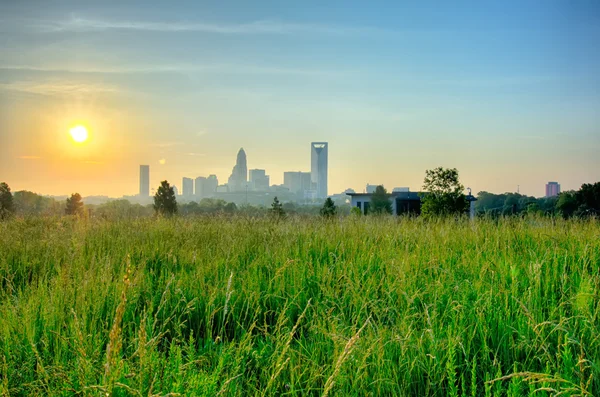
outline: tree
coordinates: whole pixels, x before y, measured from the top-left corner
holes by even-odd
[[[337,208],[335,204],[332,199],[329,197],[325,200],[323,207],[320,209],[320,213],[323,217],[328,218],[334,217],[337,213]]]
[[[463,193],[464,187],[460,183],[457,169],[446,169],[439,167],[432,170],[427,170],[424,182],[423,188],[425,192],[422,199],[422,211],[423,215],[452,215],[465,213],[468,209],[469,205]]]
[[[564,218],[568,218],[572,216],[576,212],[579,205],[576,196],[576,192],[571,190],[572,191],[566,191],[559,194],[557,203],[556,204],[556,209]]]
[[[278,196],[275,196],[270,210],[272,215],[276,216],[278,218],[285,216],[285,212],[282,205],[279,201],[277,197]]]
[[[14,203],[12,194],[9,186],[3,181],[0,185],[0,219],[6,218],[11,215],[14,211]]]
[[[224,212],[229,213],[233,213],[237,211],[237,205],[233,202],[228,202],[223,208]]]
[[[154,209],[156,213],[161,215],[170,216],[176,214],[178,209],[177,204],[176,198],[173,187],[169,185],[168,181],[164,180],[166,181],[162,181],[154,197]]]
[[[577,211],[578,215],[582,216],[589,215],[600,214],[600,182],[596,182],[595,184],[583,184],[580,189],[576,194],[577,202],[578,200],[579,207]]]
[[[390,196],[384,186],[380,185],[376,187],[375,191],[372,196],[369,208],[373,214],[392,214],[392,204],[389,200]]]
[[[83,206],[84,206],[81,195],[79,193],[75,193],[71,195],[71,197],[66,199],[65,215],[83,215]]]

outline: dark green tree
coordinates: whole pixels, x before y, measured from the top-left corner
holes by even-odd
[[[272,215],[278,218],[285,216],[285,212],[282,205],[279,201],[277,197],[278,196],[275,196],[272,204],[271,207],[270,211]]]
[[[369,211],[374,214],[392,214],[392,204],[390,200],[390,196],[384,186],[380,185],[376,187],[376,188],[371,198],[370,206],[369,207]]]
[[[600,182],[597,182],[593,184],[583,184],[580,189],[576,194],[576,196],[579,206],[576,215],[581,216],[595,215],[600,214]]]
[[[322,217],[329,218],[334,217],[337,213],[337,208],[335,204],[332,199],[329,197],[325,200],[323,207],[320,209],[320,213]]]
[[[73,193],[70,198],[66,199],[65,215],[83,215],[84,206],[81,195],[79,193]]]
[[[576,196],[576,192],[571,190],[572,191],[566,191],[559,194],[557,203],[556,204],[556,208],[557,212],[561,214],[565,218],[572,217],[577,210],[579,204]]]
[[[233,202],[228,202],[223,208],[224,212],[229,213],[233,213],[237,211],[237,205]]]
[[[427,169],[423,187],[425,193],[422,198],[422,214],[427,216],[436,215],[455,215],[465,213],[468,209],[469,205],[463,193],[464,187],[459,181],[459,177],[457,169],[446,169],[439,167],[432,170]]]
[[[154,197],[154,209],[157,214],[168,216],[171,216],[177,213],[178,210],[176,198],[173,187],[169,185],[168,181],[164,180],[166,181],[162,181]]]
[[[14,206],[13,197],[9,186],[3,181],[0,185],[0,219],[4,219],[14,213]]]

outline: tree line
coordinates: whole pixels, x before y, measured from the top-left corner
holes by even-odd
[[[84,206],[82,198],[78,193],[74,193],[62,204],[54,199],[26,191],[19,191],[12,194],[9,186],[5,182],[0,183],[0,219],[4,219],[15,213],[22,215],[60,215],[93,216],[109,218],[120,217],[142,217],[154,214],[162,216],[183,215],[231,214],[235,213],[252,216],[270,215],[280,220],[289,214],[300,215],[320,215],[326,218],[349,214],[362,215],[361,209],[347,206],[336,206],[331,198],[327,198],[321,207],[281,203],[276,196],[269,208],[246,205],[238,207],[235,203],[213,198],[206,198],[198,201],[178,205],[173,187],[166,181],[162,181],[154,197],[154,203],[146,206],[131,203],[123,198],[94,206]],[[600,181],[593,184],[583,184],[579,190],[562,192],[557,197],[537,198],[516,193],[495,194],[484,191],[478,192],[475,208],[478,215],[495,216],[519,215],[524,213],[531,214],[570,217],[600,216]],[[421,196],[421,215],[426,216],[455,216],[465,214],[469,208],[469,203],[464,193],[464,186],[460,183],[458,171],[454,168],[440,167],[426,171]],[[382,186],[377,186],[371,197],[369,213],[373,215],[384,215],[392,213],[391,194]]]

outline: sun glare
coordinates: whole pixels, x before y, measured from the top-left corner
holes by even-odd
[[[85,142],[88,138],[88,133],[87,128],[81,125],[76,125],[78,126],[73,127],[69,130],[70,134],[74,141],[81,143]]]

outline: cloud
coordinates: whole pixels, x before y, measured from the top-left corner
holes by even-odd
[[[152,143],[148,145],[152,147],[162,148],[166,148],[171,147],[178,146],[183,144],[183,142],[175,141],[171,142],[164,142]]]
[[[204,153],[200,153],[188,152],[190,153],[186,153],[186,155],[191,156],[196,156],[201,157],[207,155]]]
[[[54,22],[39,22],[30,26],[44,32],[86,32],[118,30],[161,32],[193,32],[232,35],[264,34],[273,35],[307,34],[318,35],[368,35],[386,33],[383,29],[371,27],[352,27],[304,23],[294,23],[269,20],[261,20],[244,23],[220,23],[198,22],[169,21],[165,22],[134,20],[113,20],[91,19],[79,17],[73,17],[69,20]]]
[[[34,160],[41,159],[43,158],[39,156],[25,155],[21,155],[23,156],[18,156],[19,159],[30,160]]]
[[[5,90],[22,92],[41,95],[55,96],[72,95],[85,95],[95,93],[114,93],[120,91],[115,86],[92,83],[81,83],[69,81],[57,80],[43,81],[45,82],[31,81],[17,81],[6,83],[0,83],[0,90]]]
[[[166,159],[162,158],[164,159],[161,159],[158,161],[160,165],[165,165],[166,163]]]
[[[197,73],[231,74],[268,75],[288,75],[311,76],[336,77],[347,76],[355,72],[344,70],[330,70],[303,68],[296,68],[254,65],[232,64],[223,63],[221,64],[209,64],[182,63],[178,64],[156,64],[121,66],[81,66],[73,67],[69,65],[55,66],[54,67],[33,65],[0,65],[0,70],[51,73],[97,74],[129,74],[152,73],[184,73],[188,74]]]

